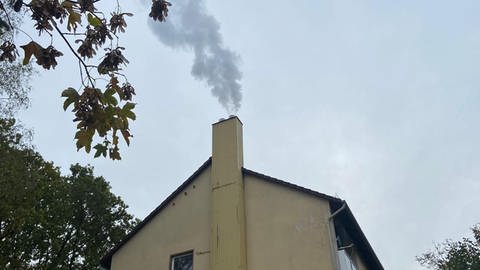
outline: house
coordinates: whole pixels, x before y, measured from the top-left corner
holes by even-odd
[[[236,116],[213,124],[213,139],[212,156],[189,178],[150,214],[130,233],[101,260],[101,267],[114,270],[135,269],[206,270],[294,270],[383,270],[382,266],[345,201],[243,168],[242,124]]]

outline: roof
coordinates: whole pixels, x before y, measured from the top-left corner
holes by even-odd
[[[334,197],[309,189],[278,179],[250,170],[243,168],[242,171],[244,175],[249,175],[265,181],[279,185],[326,200],[330,203],[331,211],[334,212],[345,205],[344,210],[339,212],[335,217],[348,231],[364,261],[369,270],[384,270],[384,269],[364,234],[350,209],[344,200]],[[113,255],[160,212],[185,188],[190,184],[206,169],[211,165],[212,158],[210,158],[205,162],[184,182],[127,235],[124,239],[115,246],[100,260],[100,266],[110,269]]]
[[[306,188],[278,179],[253,171],[243,168],[243,175],[250,175],[269,182],[281,185],[288,188],[308,194],[323,199],[328,200],[330,204],[332,213],[340,209],[344,205],[346,207],[335,216],[335,220],[339,221],[346,228],[354,242],[357,249],[369,270],[384,270],[384,269],[374,251],[360,227],[349,207],[345,201],[339,198],[330,196],[310,189]]]
[[[100,265],[105,268],[110,269],[111,265],[111,261],[114,253],[117,251],[133,237],[138,232],[147,224],[171,202],[177,195],[181,193],[184,188],[185,188],[191,183],[207,168],[211,165],[211,158],[210,158],[205,162],[183,183],[171,194],[156,208],[144,219],[129,233],[127,234],[125,238],[112,248],[100,261]]]

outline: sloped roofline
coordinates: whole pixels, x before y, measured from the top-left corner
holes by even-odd
[[[347,208],[338,214],[335,218],[341,221],[351,234],[353,240],[367,265],[369,270],[384,270],[384,269],[364,234],[350,209],[344,200],[334,197],[309,189],[275,178],[250,170],[242,168],[243,175],[249,175],[265,181],[283,186],[287,188],[314,196],[329,201],[331,208],[331,212],[335,211],[345,204]],[[201,174],[206,169],[211,165],[212,160],[211,157],[205,162],[184,182],[142,221],[121,241],[108,252],[100,261],[100,266],[110,270],[111,267],[111,261],[114,254],[159,213],[179,194]]]
[[[348,205],[345,201],[339,198],[330,196],[304,187],[300,186],[250,170],[243,168],[243,174],[253,176],[257,178],[268,182],[273,183],[304,193],[329,201],[332,213],[339,209],[345,204],[345,209],[337,214],[334,219],[342,223],[349,233],[355,244],[357,249],[361,254],[363,259],[369,270],[384,270],[384,269],[374,251],[360,227]]]
[[[111,269],[111,261],[114,254],[117,251],[133,237],[138,232],[147,224],[159,213],[166,207],[167,207],[172,200],[179,194],[190,184],[207,168],[211,165],[211,157],[205,162],[184,182],[171,194],[156,208],[136,226],[132,230],[131,232],[127,234],[125,238],[116,245],[102,258],[99,265],[107,269]]]

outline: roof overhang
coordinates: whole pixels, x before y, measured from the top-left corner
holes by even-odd
[[[326,200],[329,202],[332,213],[339,209],[345,204],[346,208],[335,216],[335,220],[342,223],[344,227],[348,230],[356,246],[369,270],[384,270],[384,269],[378,258],[348,206],[344,200],[305,188],[294,184],[243,168],[242,171],[244,175],[254,176],[255,178],[279,185]],[[198,169],[141,222],[120,242],[109,251],[100,261],[100,266],[110,270],[113,255],[160,212],[185,188],[190,184],[206,169],[213,163],[210,157],[202,166]]]

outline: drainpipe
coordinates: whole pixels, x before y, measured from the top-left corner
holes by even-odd
[[[333,220],[333,218],[346,208],[346,204],[347,203],[343,202],[342,206],[333,213],[329,218],[329,220]]]
[[[341,213],[346,207],[346,203],[344,201],[342,205],[342,206],[334,212],[334,213],[330,215],[328,219],[329,223],[330,236],[332,261],[334,262],[335,270],[341,270],[340,268],[340,264],[337,251],[338,247],[337,245],[335,228],[334,223],[334,217]]]

